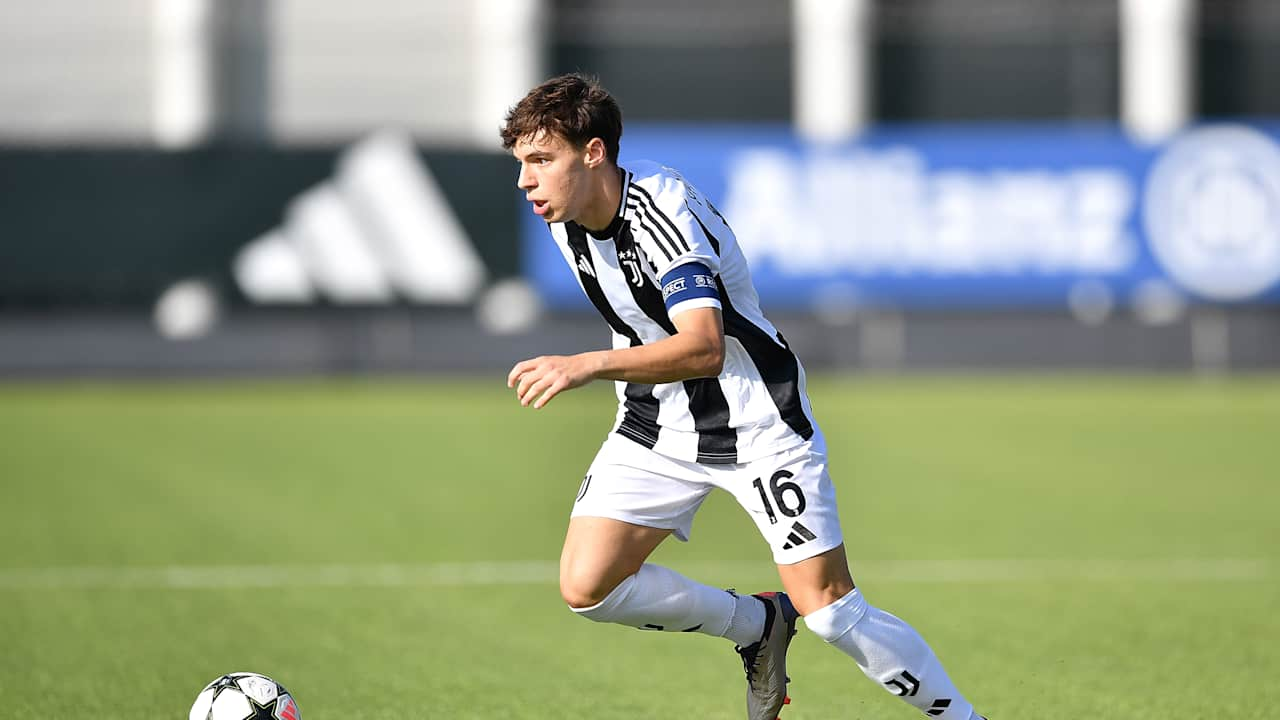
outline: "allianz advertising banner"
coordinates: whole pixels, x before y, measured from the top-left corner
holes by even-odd
[[[1193,302],[1280,302],[1280,125],[1227,125],[1194,127],[1161,147],[1140,146],[1111,126],[1030,126],[898,127],[878,130],[845,147],[803,145],[784,129],[705,126],[626,128],[620,160],[650,159],[672,167],[712,199],[737,233],[765,307],[810,308],[826,303],[911,307],[1065,306],[1076,293],[1102,295],[1108,304],[1128,305],[1152,294]],[[526,273],[552,308],[589,307],[540,219],[526,211],[522,237]]]

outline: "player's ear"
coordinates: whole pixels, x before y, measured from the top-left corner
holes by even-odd
[[[588,141],[585,148],[585,155],[584,162],[588,168],[595,168],[602,164],[607,158],[607,154],[603,140],[597,137]]]

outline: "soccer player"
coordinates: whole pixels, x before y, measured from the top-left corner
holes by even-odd
[[[748,720],[774,720],[787,700],[786,652],[800,614],[808,628],[852,658],[870,679],[925,713],[946,720],[978,719],[921,636],[902,620],[869,604],[851,580],[823,441],[806,396],[804,371],[782,336],[761,313],[746,262],[729,225],[712,204],[674,170],[651,162],[617,163],[623,119],[615,101],[595,80],[576,74],[556,77],[531,90],[508,114],[500,137],[519,163],[518,185],[543,221],[586,294],[612,330],[612,349],[523,360],[507,376],[522,405],[541,409],[559,393],[599,379],[614,380],[619,404],[616,422],[588,470],[572,510],[560,564],[560,592],[572,610],[585,618],[659,631],[700,633],[732,639],[746,669]],[[751,516],[772,550],[785,593],[742,595],[705,585],[645,560],[669,534],[687,541],[695,511],[714,487],[729,491]]]

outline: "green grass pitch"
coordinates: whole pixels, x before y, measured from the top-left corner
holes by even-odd
[[[742,668],[728,643],[698,635],[665,635],[585,622],[569,613],[558,599],[553,570],[568,510],[586,466],[613,418],[611,390],[599,384],[563,396],[541,411],[521,408],[498,378],[399,382],[234,382],[0,386],[0,718],[83,719],[183,718],[200,687],[222,673],[246,669],[272,675],[294,693],[306,720],[409,718],[741,718]],[[1207,381],[1180,378],[852,379],[824,376],[811,381],[811,396],[828,441],[855,578],[873,603],[906,618],[927,637],[963,691],[994,719],[1264,718],[1280,711],[1280,379]],[[691,544],[669,541],[654,559],[707,582],[750,592],[777,586],[764,544],[728,496],[714,495],[698,518]],[[861,676],[852,662],[802,629],[790,657],[793,703],[783,720],[912,718],[918,714]]]

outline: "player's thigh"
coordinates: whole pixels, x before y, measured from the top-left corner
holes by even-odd
[[[834,487],[828,474],[825,453],[811,444],[807,443],[745,465],[736,466],[728,481],[717,483],[733,494],[738,503],[745,509],[770,547],[775,563],[779,565],[792,565],[834,550],[843,544]]]
[[[637,572],[654,549],[671,533],[670,529],[647,527],[605,517],[577,516],[570,519],[560,560],[560,581],[561,593],[566,602],[574,607],[588,607],[600,602],[627,577]]]
[[[682,462],[662,455],[619,435],[611,435],[603,444],[584,478],[571,511],[571,517],[593,517],[608,518],[639,526],[669,530],[681,541],[687,541],[691,533],[694,516],[707,496],[714,487],[705,470],[693,463]]]
[[[667,458],[625,438],[613,435],[603,444],[580,488],[574,504],[561,562],[561,588],[566,600],[575,607],[593,604],[601,600],[621,581],[638,570],[657,544],[671,534],[683,541],[690,536],[694,515],[713,486],[698,466]]]

